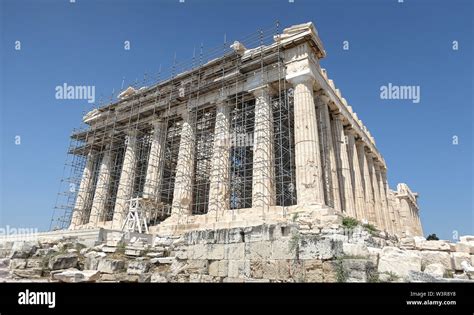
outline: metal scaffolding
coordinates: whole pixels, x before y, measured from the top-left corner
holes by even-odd
[[[173,201],[177,166],[183,122],[181,115],[183,103],[191,117],[194,134],[194,164],[192,178],[192,190],[191,213],[195,215],[206,214],[208,210],[210,179],[216,119],[216,108],[210,101],[201,105],[199,101],[212,91],[235,91],[224,96],[230,113],[229,180],[229,209],[252,208],[253,136],[255,130],[255,95],[238,89],[250,76],[257,72],[261,74],[263,81],[268,71],[278,71],[278,81],[267,82],[272,87],[271,109],[273,152],[274,181],[276,196],[276,206],[290,206],[296,204],[294,150],[293,90],[286,85],[284,70],[284,59],[279,42],[274,42],[274,36],[279,34],[279,23],[271,28],[259,31],[238,41],[247,48],[246,60],[228,43],[204,52],[202,44],[198,55],[194,54],[191,60],[179,63],[175,60],[168,73],[160,71],[157,75],[146,75],[143,82],[131,84],[134,92],[121,99],[111,99],[109,104],[102,104],[85,115],[83,127],[73,131],[60,190],[51,222],[51,229],[65,229],[75,220],[80,223],[111,221],[120,195],[128,195],[128,206],[133,199],[134,206],[144,209],[147,226],[157,225],[170,215]],[[165,127],[163,146],[159,151],[162,170],[157,178],[147,177],[149,161],[155,158],[151,153],[153,138],[153,128],[150,123],[161,118]],[[128,178],[133,182],[131,191],[121,192],[120,183]],[[80,198],[84,198],[81,205],[85,210],[76,218],[72,216]],[[159,187],[150,194],[144,194],[147,185]],[[134,134],[135,143],[129,143],[130,133]],[[132,145],[135,149],[132,155],[128,150]],[[127,171],[132,162],[133,173]],[[85,172],[91,172],[90,177],[85,177]],[[86,185],[84,177],[90,181]],[[128,172],[126,179],[123,171]]]

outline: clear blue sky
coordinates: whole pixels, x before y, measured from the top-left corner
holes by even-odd
[[[473,88],[473,1],[406,0],[400,4],[398,0],[296,1],[202,1],[190,0],[149,1],[76,0],[75,5],[66,0],[50,0],[18,1],[0,0],[1,50],[1,121],[1,149],[0,226],[48,228],[57,193],[72,129],[80,125],[83,112],[91,106],[83,100],[55,100],[55,87],[64,83],[96,86],[96,97],[109,97],[113,89],[120,89],[123,76],[127,82],[143,79],[144,73],[156,73],[161,63],[164,68],[171,65],[175,52],[178,60],[191,59],[194,47],[213,47],[223,42],[224,34],[230,42],[279,21],[283,27],[310,21],[315,23],[328,55],[321,63],[371,132],[388,165],[389,185],[395,189],[397,182],[405,182],[418,194],[425,234],[434,233],[451,240],[454,230],[461,234],[473,234]],[[415,104],[408,100],[380,100],[379,89],[390,82],[399,85],[420,85],[422,102]],[[131,50],[125,51],[122,44],[127,40],[131,42]],[[453,41],[459,41],[459,50],[452,50]],[[15,50],[15,41],[21,41],[21,51]],[[456,135],[460,143],[453,146],[451,138]],[[16,135],[21,136],[21,145],[14,144]],[[343,41],[349,41],[349,50],[343,50]]]

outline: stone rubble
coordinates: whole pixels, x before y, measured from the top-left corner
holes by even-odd
[[[445,282],[474,281],[473,255],[474,237],[464,236],[457,244],[446,241],[429,241],[422,238],[405,237],[401,239],[365,228],[361,225],[349,228],[330,219],[328,224],[318,221],[299,223],[298,221],[211,230],[198,230],[185,233],[178,237],[157,236],[149,237],[150,243],[122,237],[117,232],[111,233],[99,244],[87,247],[74,238],[43,241],[26,241],[4,242],[0,239],[0,282],[34,281],[55,282],[277,282]]]

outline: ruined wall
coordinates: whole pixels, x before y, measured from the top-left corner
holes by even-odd
[[[470,265],[474,263],[474,237],[464,237],[459,243],[453,244],[446,241],[427,241],[421,238],[390,239],[369,226],[356,225],[355,221],[333,222],[310,222],[295,217],[289,222],[214,230],[194,231],[178,236],[127,235],[120,232],[103,230],[97,245],[85,245],[75,238],[50,240],[9,242],[0,240],[0,281],[52,281],[75,282],[91,281],[106,282],[296,282],[331,282],[468,281],[473,275]]]

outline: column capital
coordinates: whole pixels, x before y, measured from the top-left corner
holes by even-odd
[[[343,122],[345,117],[341,112],[339,112],[333,111],[335,112],[331,112],[331,114],[334,120],[341,120],[339,121]]]
[[[128,144],[136,141],[138,134],[138,130],[134,129],[130,130],[126,130],[124,133],[125,133],[125,143]]]
[[[357,135],[357,133],[352,127],[348,126],[343,128],[345,129],[344,130],[348,135],[355,136]]]
[[[267,84],[265,84],[263,85],[252,89],[247,92],[251,93],[254,97],[259,97],[263,95],[261,94],[272,95],[270,94],[274,93],[274,89],[271,85]]]
[[[355,141],[356,145],[361,146],[364,148],[366,147],[366,143],[360,138],[356,138]],[[365,152],[365,149],[364,150]]]
[[[290,82],[292,85],[296,85],[302,83],[310,84],[312,85],[316,80],[316,76],[308,69],[307,71],[301,72],[294,74],[288,75],[286,76],[286,80]]]
[[[156,118],[156,119],[150,122],[149,123],[150,127],[151,126],[155,129],[156,129],[162,126],[165,121],[163,118]]]
[[[331,101],[331,99],[325,90],[321,89],[317,91],[313,94],[316,96],[320,99],[326,104],[327,104],[328,106]]]

